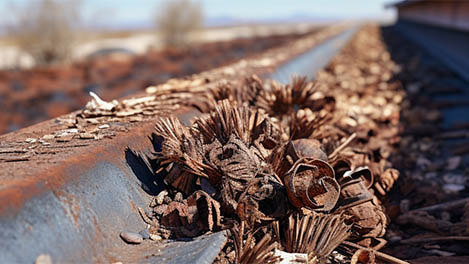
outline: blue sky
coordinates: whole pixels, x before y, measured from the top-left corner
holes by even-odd
[[[371,19],[389,18],[393,16],[394,11],[384,9],[384,4],[395,1],[389,0],[198,0],[202,3],[206,17],[210,18],[229,17],[244,21],[281,19],[291,18],[299,15],[304,16],[315,17],[323,19],[328,18],[373,18]],[[153,14],[162,0],[82,0],[85,20],[90,24],[98,24],[116,27],[138,25],[147,25],[151,24]],[[4,14],[8,14],[7,5],[12,0],[0,0],[0,21]],[[13,2],[17,4],[25,3],[32,0],[14,0]]]

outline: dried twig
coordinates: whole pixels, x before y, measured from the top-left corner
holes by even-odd
[[[329,155],[329,159],[332,159],[334,157],[350,144],[356,137],[357,136],[356,133],[354,133],[348,137],[347,140],[338,147]]]
[[[397,258],[381,252],[371,249],[361,246],[349,241],[343,241],[342,244],[348,246],[353,247],[357,249],[368,250],[374,253],[376,256],[377,257],[389,263],[396,264],[409,264],[409,262],[404,261]]]

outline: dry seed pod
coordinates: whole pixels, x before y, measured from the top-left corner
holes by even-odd
[[[350,161],[347,159],[337,158],[330,163],[334,170],[336,179],[338,179],[338,180],[340,184],[340,180],[344,174],[348,171],[350,171],[352,166]]]
[[[338,175],[337,180],[340,184],[341,189],[340,194],[340,198],[337,204],[337,210],[344,211],[353,218],[355,224],[353,227],[354,234],[360,234],[361,236],[372,237],[378,237],[383,235],[387,224],[387,219],[382,207],[373,194],[370,189],[373,184],[373,175],[371,171],[368,167],[360,167],[350,171],[350,169],[341,175]],[[335,163],[334,168],[343,170],[347,167],[345,162],[338,163]],[[341,164],[345,166],[340,167]]]
[[[287,188],[287,192],[289,200],[295,207],[300,208],[304,207],[318,211],[328,211],[334,208],[339,198],[340,187],[334,177],[334,172],[328,163],[320,160],[300,158],[287,173],[284,179],[284,182]]]
[[[375,183],[374,188],[378,191],[381,196],[385,196],[387,192],[389,192],[397,179],[399,178],[399,171],[395,169],[391,168],[389,168],[379,175],[380,176]]]
[[[337,179],[340,184],[341,190],[340,194],[340,198],[338,206],[343,209],[347,208],[373,200],[373,194],[369,190],[373,182],[373,177],[372,173],[368,167],[361,167],[353,170],[346,171],[341,177]]]
[[[286,175],[287,171],[289,171],[297,160],[301,158],[305,158],[322,160],[327,162],[327,155],[321,150],[319,141],[312,139],[295,139],[297,140],[290,141],[286,144],[277,148],[274,153],[270,158],[270,163],[273,167],[275,172],[279,175]]]
[[[299,157],[303,157],[317,159],[327,162],[327,155],[321,150],[319,141],[314,139],[302,138],[304,139],[297,139],[292,141],[293,146],[297,156]]]
[[[283,218],[287,213],[290,206],[289,205],[288,199],[283,187],[280,183],[271,181],[267,174],[266,177],[261,178],[257,178],[247,184],[245,191],[239,196],[236,212],[240,220],[245,222],[247,226],[251,228],[257,223],[261,223],[264,221],[270,221]]]
[[[388,219],[381,205],[377,204],[377,199],[375,199],[350,207],[346,211],[346,213],[352,216],[352,219],[355,224],[353,228],[354,234],[354,239],[372,238],[376,238],[381,237],[385,234],[386,228],[388,224]],[[359,242],[362,246],[368,246],[366,245]]]

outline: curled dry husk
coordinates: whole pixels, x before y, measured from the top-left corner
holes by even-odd
[[[351,170],[350,163],[346,160],[337,160],[334,164],[334,168],[338,173],[337,178],[341,188],[339,203],[337,205],[338,209],[347,213],[351,218],[354,223],[352,237],[356,239],[367,238],[377,238],[383,236],[388,222],[387,216],[385,215],[383,207],[370,190],[373,184],[373,175],[369,168],[365,167],[359,167]],[[365,239],[362,244],[368,246],[372,245],[370,239]]]
[[[334,177],[334,172],[331,166],[322,160],[318,160],[305,158],[300,158],[293,166],[284,177],[284,182],[287,188],[287,192],[291,203],[298,208],[306,207],[306,208],[319,211],[329,211],[334,208],[339,198],[340,188]]]

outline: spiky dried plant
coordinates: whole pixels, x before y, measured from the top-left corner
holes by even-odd
[[[246,144],[251,142],[251,134],[254,126],[258,125],[258,121],[262,121],[264,119],[260,114],[256,113],[253,116],[249,108],[245,107],[233,107],[233,103],[228,100],[221,100],[207,118],[200,118],[195,121],[196,128],[204,139],[204,143],[211,143],[216,139],[223,144],[227,142],[232,134],[243,140]],[[252,123],[249,122],[251,117],[252,115]]]
[[[326,105],[335,101],[333,97],[324,96],[318,91],[320,84],[316,82],[309,82],[306,77],[294,77],[289,85],[284,85],[274,82],[270,86],[271,90],[264,89],[264,96],[269,101],[269,108],[264,110],[275,116],[288,115],[295,112],[299,109],[309,108],[312,111],[317,111],[322,109]]]
[[[280,130],[292,140],[300,138],[316,138],[324,124],[331,119],[330,111],[334,106],[334,100],[332,97],[324,96],[321,92],[317,91],[319,84],[315,83],[307,82],[305,78],[295,78],[290,85],[273,85],[272,93],[275,100],[270,103],[270,110],[267,110],[268,113],[275,116],[279,119],[279,124]]]
[[[161,141],[161,151],[156,153],[154,158],[156,158],[162,168],[167,170],[167,174],[165,177],[165,182],[182,191],[187,194],[192,190],[196,180],[195,176],[209,178],[207,171],[213,172],[210,167],[203,163],[203,156],[202,147],[199,141],[194,140],[190,130],[174,117],[159,119],[156,123],[155,128],[155,132]]]
[[[326,257],[349,236],[350,232],[349,233],[350,226],[345,223],[345,216],[338,214],[323,214],[304,210],[305,213],[297,213],[288,217],[288,225],[284,233],[284,241],[283,246],[287,252],[302,253],[307,253],[310,260],[314,261],[318,261]]]
[[[237,107],[232,105],[229,100],[223,100],[216,105],[215,110],[209,117],[196,120],[194,130],[202,139],[204,144],[209,144],[210,151],[205,162],[222,171],[222,177],[211,181],[219,186],[225,207],[228,211],[236,212],[239,218],[246,221],[251,226],[257,221],[270,220],[274,217],[281,215],[285,212],[287,203],[281,180],[272,170],[266,161],[266,157],[270,155],[270,151],[278,144],[278,133],[274,130],[268,117],[259,111],[251,110],[248,106]],[[258,207],[261,201],[265,203],[277,204],[277,206],[268,206]]]
[[[255,109],[260,109],[275,119],[274,125],[286,139],[292,139],[314,137],[314,134],[325,122],[330,120],[329,110],[333,109],[335,105],[334,97],[326,96],[319,90],[320,85],[315,82],[308,82],[306,77],[297,77],[293,78],[291,84],[284,85],[274,81],[264,81],[255,75],[245,79],[241,85],[236,85],[232,83],[223,83],[212,89],[205,100],[209,106],[204,108],[210,110],[215,108],[219,100],[228,100],[231,104],[235,104],[249,106]]]
[[[155,156],[166,169],[165,182],[187,194],[196,189],[200,177],[206,178],[211,185],[219,192],[224,212],[231,215],[236,214],[240,220],[245,220],[251,228],[257,223],[264,221],[270,221],[285,214],[288,204],[285,189],[280,178],[273,171],[265,159],[278,141],[278,135],[273,129],[267,116],[246,106],[239,107],[231,104],[228,100],[223,100],[217,104],[210,116],[197,119],[191,128],[184,127],[176,118],[159,119],[156,126],[156,134],[161,140],[161,151],[157,152]],[[258,206],[261,202],[265,206]]]
[[[205,144],[211,144],[215,139],[224,144],[230,139],[231,135],[235,135],[249,147],[255,146],[263,156],[268,154],[268,150],[273,148],[278,143],[280,135],[275,129],[267,115],[260,111],[253,110],[246,106],[239,107],[228,100],[223,100],[216,105],[214,110],[208,117],[200,118],[195,121],[196,126],[194,128],[201,136]]]
[[[228,99],[229,101],[237,103],[241,105],[246,105],[253,106],[257,105],[257,100],[260,98],[260,94],[265,90],[263,82],[257,75],[252,75],[252,76],[245,78],[241,84],[237,85],[230,82],[223,82],[219,83],[216,87],[210,90],[210,94],[212,98],[212,106],[214,107],[218,101]]]
[[[234,243],[236,256],[236,263],[244,264],[257,263],[277,263],[280,261],[280,257],[274,255],[274,251],[277,246],[277,244],[270,234],[266,234],[257,242],[254,236],[254,233],[248,231],[246,235],[243,222],[238,226],[236,226],[230,230],[233,236]]]
[[[331,120],[331,115],[326,111],[322,111],[314,113],[308,108],[304,109],[301,109],[291,115],[286,121],[287,124],[284,128],[285,133],[288,135],[291,140],[302,138],[320,138],[321,131],[325,124]]]

